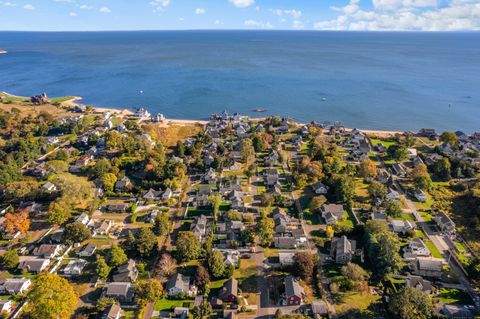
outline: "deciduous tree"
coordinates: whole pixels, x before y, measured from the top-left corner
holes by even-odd
[[[89,229],[83,224],[79,222],[75,222],[65,226],[64,237],[65,235],[65,241],[70,244],[83,242],[84,241],[90,238],[91,238],[91,233]]]
[[[138,298],[144,303],[150,302],[154,302],[162,298],[164,291],[163,287],[159,280],[155,279],[150,279],[148,280],[142,280],[137,283],[136,292]]]
[[[101,255],[97,254],[96,257],[96,263],[95,267],[96,273],[99,279],[106,280],[109,274],[111,269],[104,259]]]
[[[113,244],[111,248],[109,253],[108,260],[109,265],[113,268],[127,261],[128,259],[124,251],[121,247],[116,244]]]
[[[33,286],[28,295],[29,303],[29,308],[28,312],[30,316],[34,318],[51,319],[68,319],[73,315],[78,303],[78,297],[70,283],[62,277],[54,274],[42,273],[35,279]]]
[[[25,233],[27,232],[30,226],[30,221],[29,216],[27,212],[23,210],[22,210],[13,214],[8,212],[5,216],[6,220],[6,224],[5,228],[8,233],[12,234],[16,232]]]
[[[414,287],[405,287],[397,293],[392,296],[391,297],[388,307],[389,310],[395,318],[404,319],[428,319],[432,317],[434,309],[432,299],[428,295]]]
[[[190,231],[184,231],[180,232],[176,240],[176,248],[178,259],[182,261],[188,261],[193,259],[197,259],[201,253],[201,247],[200,243],[195,235]]]

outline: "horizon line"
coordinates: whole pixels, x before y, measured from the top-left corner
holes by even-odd
[[[48,33],[66,33],[89,32],[93,33],[98,32],[184,32],[186,31],[191,32],[196,31],[203,32],[207,31],[224,32],[234,31],[251,32],[303,32],[334,32],[343,33],[341,32],[350,33],[389,33],[387,32],[396,33],[480,33],[480,30],[332,30],[326,29],[322,30],[312,29],[233,29],[210,29],[207,28],[203,29],[125,29],[85,30],[0,30],[0,32],[25,32]]]

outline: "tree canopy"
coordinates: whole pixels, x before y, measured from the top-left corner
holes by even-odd
[[[72,286],[66,279],[54,274],[42,273],[35,279],[33,286],[28,295],[29,303],[29,308],[28,312],[30,316],[34,318],[51,319],[68,319],[73,315],[78,303],[78,297]]]

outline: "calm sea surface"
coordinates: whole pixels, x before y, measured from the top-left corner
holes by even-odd
[[[252,112],[257,108],[266,108],[269,114],[279,114],[301,121],[338,120],[351,127],[382,129],[416,130],[422,127],[471,131],[480,130],[480,33],[359,33],[337,32],[239,31],[198,31],[146,32],[98,32],[60,33],[0,32],[0,48],[10,53],[0,56],[0,90],[20,95],[32,95],[45,91],[51,96],[76,95],[83,96],[85,104],[119,108],[144,106],[152,112],[160,112],[171,118],[204,119],[212,113],[226,110],[255,116],[266,115]]]

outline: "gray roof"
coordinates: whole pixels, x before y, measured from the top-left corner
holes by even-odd
[[[182,275],[181,273],[178,273],[170,277],[169,281],[167,283],[167,289],[176,288],[177,288],[185,292],[189,291],[190,287],[190,277]]]
[[[109,296],[127,296],[128,293],[131,287],[131,283],[127,282],[112,282],[114,283],[109,283],[105,286],[106,288],[106,295]]]
[[[288,276],[284,278],[285,287],[285,291],[287,298],[291,296],[297,296],[301,298],[305,293],[303,287],[300,286],[297,280],[295,280],[293,276]]]
[[[231,295],[237,296],[238,294],[238,281],[234,278],[230,278],[229,280],[225,282],[221,292],[219,296],[220,298],[225,297],[227,297]]]

